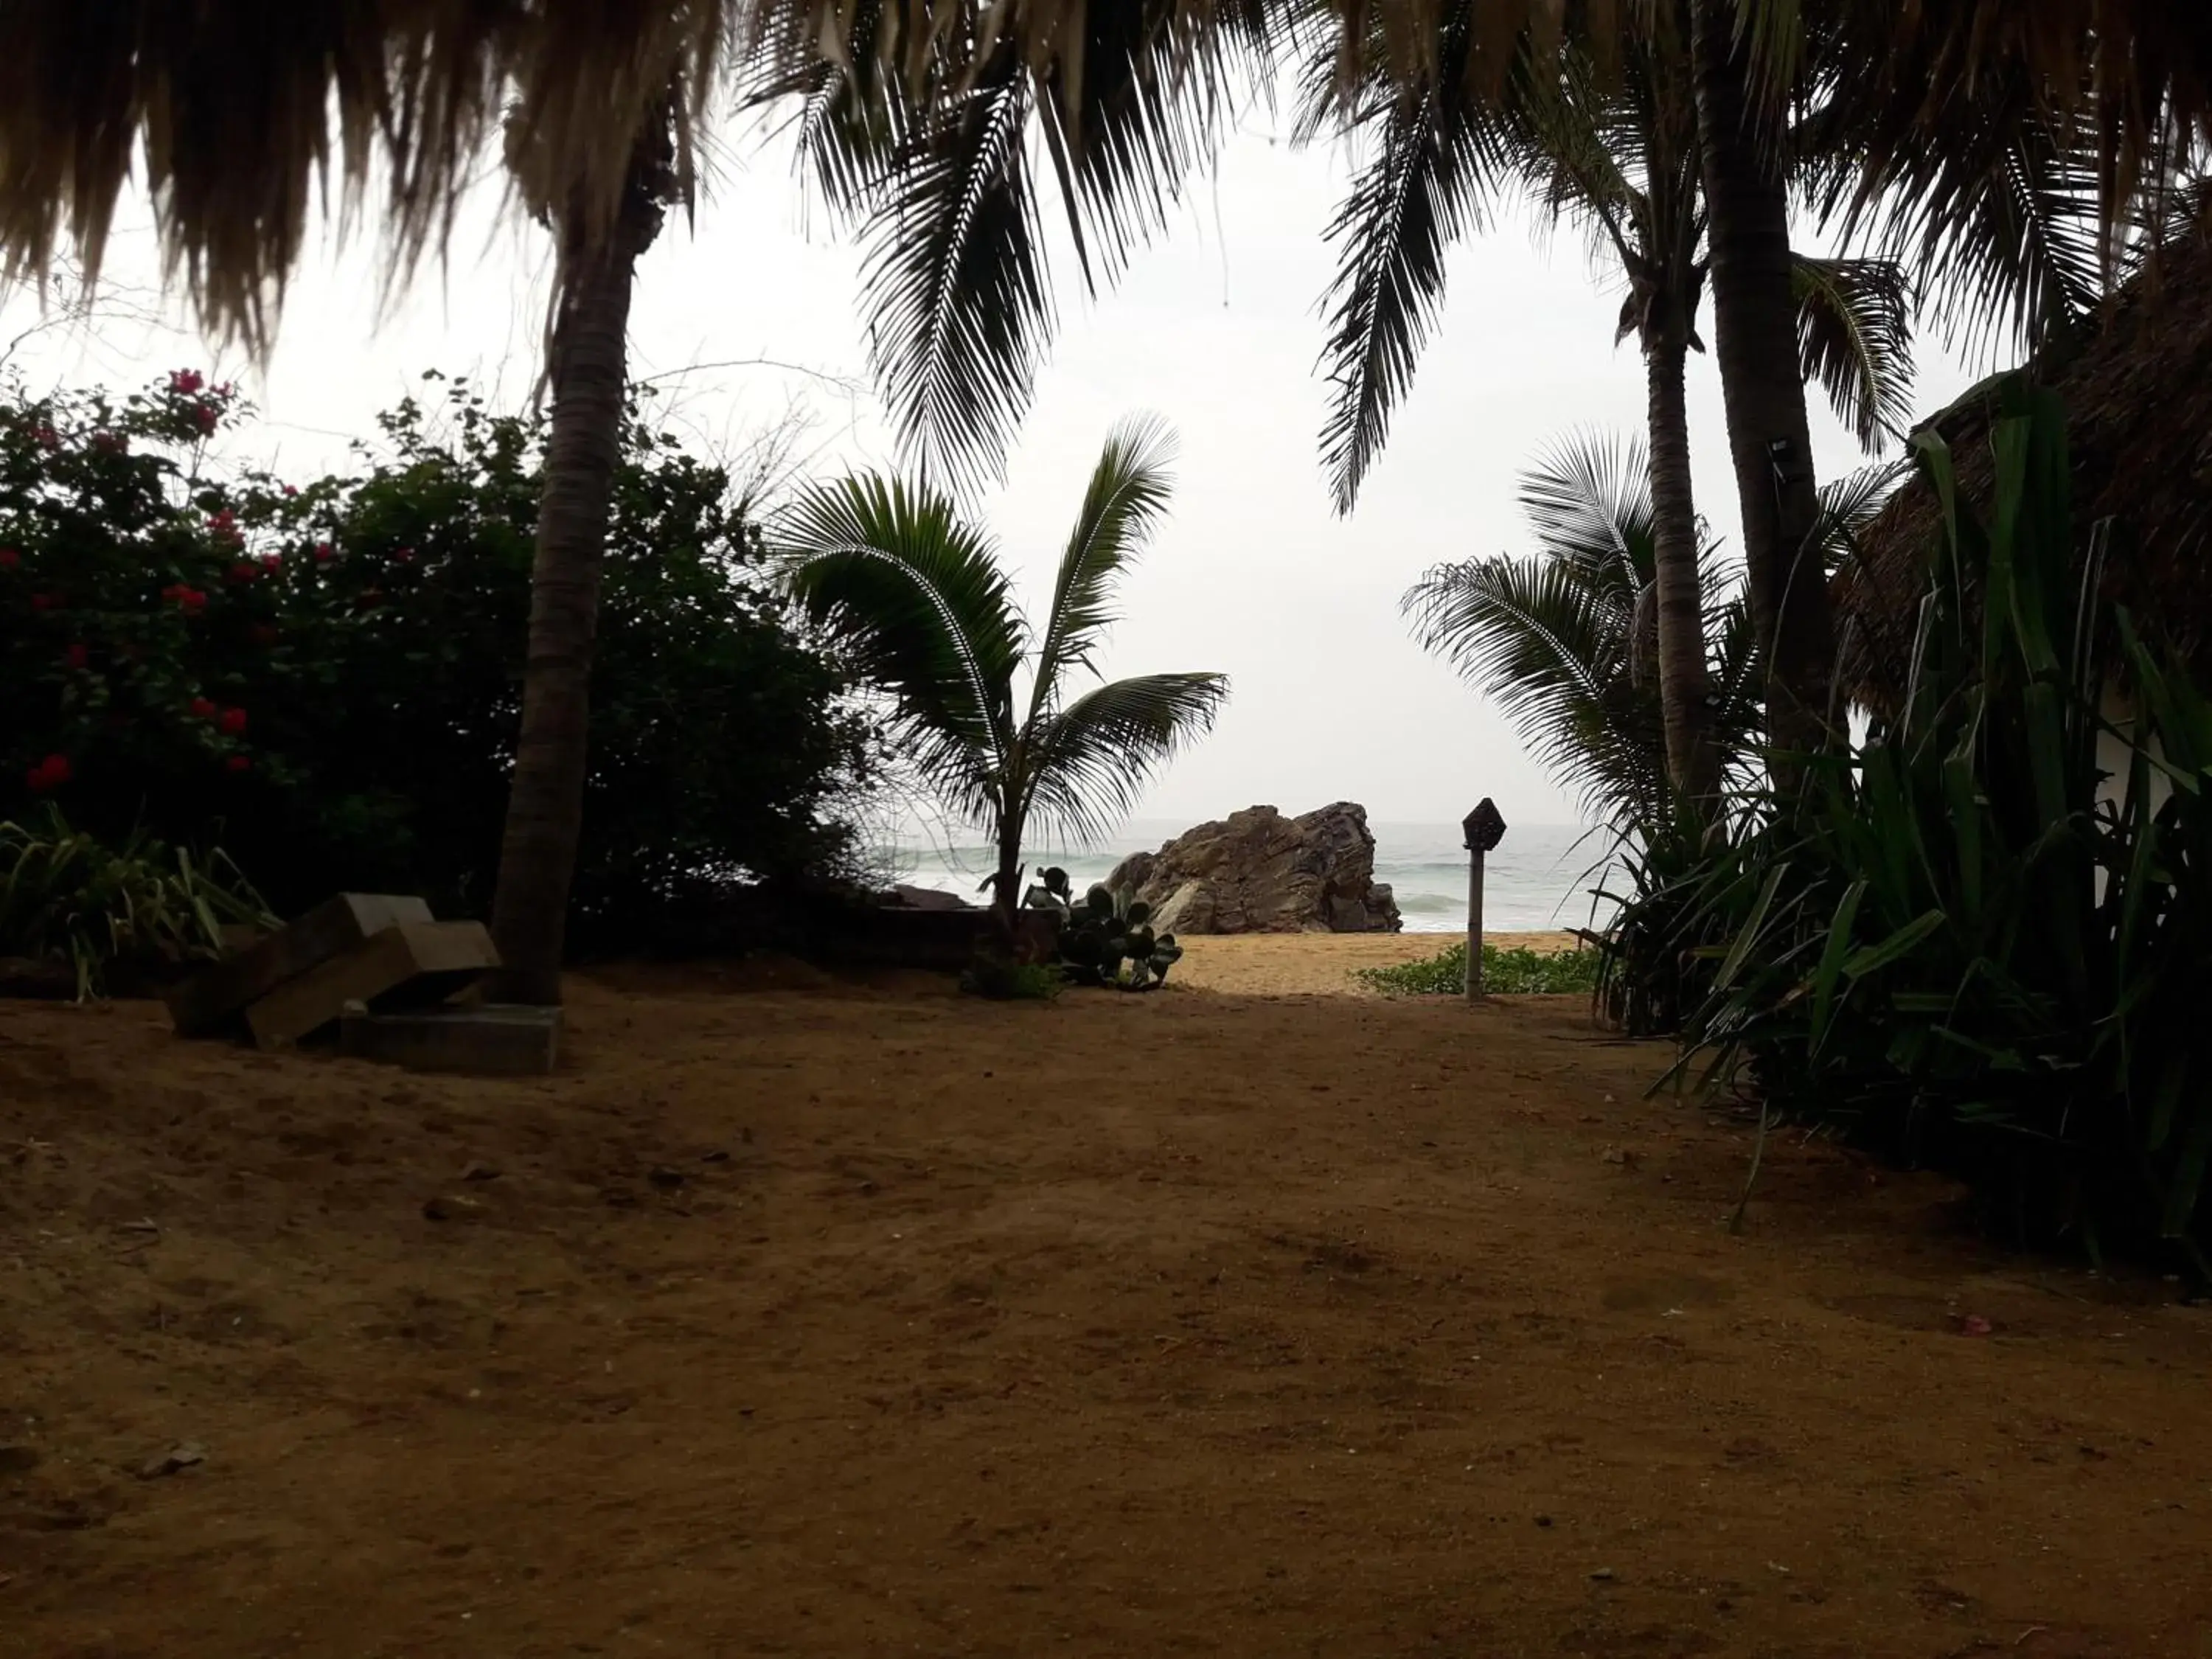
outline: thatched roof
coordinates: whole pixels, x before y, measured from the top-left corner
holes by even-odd
[[[1986,514],[1995,470],[1989,434],[2005,380],[2021,375],[2055,390],[2066,404],[2072,465],[2074,523],[2084,545],[2094,526],[2108,517],[2126,534],[2115,538],[2104,574],[2106,597],[2129,608],[2138,627],[2202,669],[2212,668],[2212,237],[2178,244],[2118,299],[2097,335],[2062,362],[2032,365],[1987,380],[1926,423],[1949,445],[1964,498]],[[1834,585],[1843,682],[1855,697],[1876,710],[1893,707],[1907,675],[1917,612],[1941,522],[1934,492],[1915,477],[1859,537],[1859,556],[1847,563]]]
[[[843,56],[855,40],[885,70],[902,75],[1004,40],[1078,107],[1087,58],[1133,50],[1133,74],[1171,97],[1164,78],[1228,28],[1301,28],[1309,45],[1343,32],[1347,70],[1370,31],[1408,72],[1429,66],[1453,0],[1325,0],[1320,17],[1275,0],[8,0],[0,5],[0,270],[42,276],[69,247],[95,270],[121,193],[136,180],[154,194],[164,252],[209,319],[258,335],[302,247],[311,208],[325,188],[394,231],[401,260],[441,240],[459,190],[488,162],[486,139],[511,106],[527,112],[526,201],[578,202],[603,230],[614,224],[636,122],[677,82],[703,100],[740,58]],[[2212,111],[2212,6],[2161,0],[1848,0],[1835,9],[1838,49],[1878,82],[1900,143],[1947,118],[1929,88],[2007,64],[2027,67],[2041,84],[2083,88],[2113,179],[2132,177],[2131,156],[2168,121],[2202,132]],[[1468,72],[1496,80],[1524,27],[1553,37],[1567,18],[1607,38],[1632,11],[1622,0],[1474,0],[1480,45]],[[1079,171],[1085,144],[1127,139],[1083,131],[1079,122],[1058,137]],[[1758,37],[1783,62],[1790,30]],[[1746,15],[1789,17],[1792,8],[1747,8]],[[679,142],[702,105],[681,112]]]

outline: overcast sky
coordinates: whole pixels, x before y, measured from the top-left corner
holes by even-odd
[[[1432,563],[1528,545],[1513,498],[1515,472],[1542,446],[1580,427],[1632,432],[1644,421],[1643,366],[1633,346],[1612,343],[1620,294],[1590,269],[1581,236],[1512,221],[1456,251],[1443,321],[1354,516],[1334,515],[1318,462],[1326,224],[1346,172],[1339,155],[1292,150],[1256,125],[1243,133],[1115,288],[1092,301],[1063,281],[1060,333],[1000,489],[977,501],[1034,602],[1045,590],[1087,473],[1113,421],[1134,410],[1158,411],[1180,432],[1179,486],[1170,521],[1127,588],[1109,672],[1215,668],[1232,676],[1233,698],[1214,734],[1168,772],[1139,813],[1194,822],[1261,801],[1296,812],[1338,798],[1362,801],[1377,821],[1455,822],[1480,795],[1494,795],[1510,823],[1567,823],[1574,815],[1493,709],[1409,640],[1397,604],[1407,584]],[[58,381],[128,383],[176,365],[213,362],[240,379],[265,416],[235,447],[305,472],[343,463],[345,444],[430,368],[475,373],[518,403],[536,375],[547,264],[542,232],[500,217],[489,189],[450,254],[380,315],[374,244],[324,246],[299,276],[267,373],[214,354],[179,325],[106,317],[92,333],[47,331],[21,344],[15,358],[34,390]],[[692,231],[676,221],[641,266],[632,331],[634,370],[671,390],[677,419],[705,447],[730,445],[795,404],[808,412],[817,470],[895,459],[866,384],[858,253],[798,186],[781,147],[728,145]],[[1692,359],[1690,403],[1698,507],[1733,543],[1737,520],[1717,378],[1709,357]],[[143,213],[115,244],[107,274],[119,289],[151,290],[159,283]],[[1922,343],[1919,406],[1936,408],[1970,378],[1932,337]],[[1864,459],[1815,398],[1815,458],[1823,479]],[[11,336],[38,320],[37,301],[19,295],[0,307],[0,331]],[[759,357],[793,366],[700,367]]]

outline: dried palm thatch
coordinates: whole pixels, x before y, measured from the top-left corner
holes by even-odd
[[[2175,240],[2113,301],[2102,328],[2086,343],[1986,381],[1925,424],[1951,447],[1963,496],[1986,514],[1996,468],[1988,438],[2008,380],[2023,377],[2057,391],[2068,411],[2075,524],[2087,528],[2109,517],[2116,527],[2103,571],[2106,596],[2130,610],[2139,629],[2201,671],[2212,669],[2212,234]],[[1940,524],[1939,502],[1923,482],[1899,492],[1865,532],[1834,582],[1843,683],[1856,700],[1879,713],[1897,708],[1909,673],[1917,611]]]
[[[987,65],[1002,42],[1077,111],[1097,61],[1170,34],[1182,50],[1249,17],[1249,0],[11,0],[0,6],[0,274],[43,276],[70,248],[96,274],[120,198],[135,179],[151,193],[167,267],[209,321],[261,343],[319,203],[381,222],[397,275],[444,240],[460,191],[488,155],[486,142],[510,107],[523,112],[534,177],[516,181],[526,201],[568,203],[603,234],[617,222],[633,133],[672,84],[689,89],[678,125],[678,154],[735,62],[845,61],[863,40],[878,71],[922,82],[950,58]],[[2024,62],[2042,84],[2082,88],[2117,179],[2139,175],[2135,159],[2178,131],[2201,131],[2212,105],[2212,7],[2158,0],[1833,0],[1845,49],[1871,65],[1911,62],[1914,72],[1888,76],[1895,131],[1907,136],[1942,114],[1925,100],[1929,86]],[[1347,87],[1378,48],[1408,85],[1437,75],[1447,23],[1468,38],[1449,73],[1494,89],[1530,33],[1540,46],[1573,31],[1601,44],[1632,22],[1646,0],[1259,0],[1287,40],[1339,45]],[[1711,0],[1734,10],[1783,64],[1802,50],[1803,0]],[[1099,144],[1127,138],[1074,127],[1056,164],[1081,170]]]

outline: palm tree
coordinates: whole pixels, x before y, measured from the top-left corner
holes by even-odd
[[[1644,443],[1583,434],[1547,451],[1522,475],[1520,500],[1540,549],[1534,556],[1479,557],[1430,569],[1407,594],[1402,605],[1422,647],[1448,659],[1480,692],[1499,704],[1545,768],[1593,814],[1621,830],[1646,832],[1669,821],[1681,794],[1672,772],[1655,649],[1658,629],[1659,516]],[[1747,765],[1760,726],[1746,605],[1718,580],[1716,546],[1701,526],[1695,526],[1695,573],[1705,607],[1698,635],[1711,641],[1699,676],[1711,688],[1707,729],[1715,781]]]
[[[533,565],[532,593],[521,717],[490,924],[502,963],[490,990],[498,1000],[548,1006],[558,1003],[569,894],[581,830],[588,757],[589,692],[601,574],[627,395],[627,331],[636,262],[656,238],[668,206],[688,191],[688,178],[676,151],[672,98],[647,111],[632,146],[620,211],[611,236],[594,237],[584,207],[573,199],[538,203],[538,216],[555,234],[559,257],[556,308],[548,338],[549,429]],[[531,180],[528,128],[520,118],[511,130],[510,161],[517,179]]]
[[[1229,690],[1225,676],[1210,672],[1158,673],[1075,688],[1078,674],[1097,675],[1097,653],[1115,618],[1111,587],[1147,544],[1170,500],[1172,439],[1157,422],[1138,419],[1118,425],[1103,447],[1057,572],[1051,603],[1036,648],[988,536],[965,523],[942,494],[875,473],[807,489],[780,521],[772,538],[790,586],[808,615],[847,646],[860,674],[893,697],[895,732],[949,809],[989,829],[997,858],[991,884],[1002,929],[1011,937],[1026,835],[1042,823],[1079,840],[1098,840],[1181,744],[1209,729]],[[1027,698],[1018,697],[1017,678],[1027,672]]]
[[[1671,822],[1684,799],[1669,772],[1656,664],[1658,515],[1641,442],[1581,434],[1545,452],[1522,476],[1520,500],[1539,545],[1534,556],[1480,557],[1432,568],[1407,593],[1402,605],[1423,647],[1448,659],[1480,692],[1499,703],[1547,769],[1590,811],[1620,832],[1646,839]],[[1765,709],[1756,672],[1755,629],[1740,583],[1722,577],[1717,543],[1698,526],[1698,552],[1711,699],[1711,738],[1720,776],[1735,784],[1755,772]],[[1903,472],[1899,465],[1875,465],[1845,477],[1825,490],[1815,541],[1832,560],[1841,557],[1853,534],[1878,512]]]
[[[1364,143],[1364,163],[1330,230],[1340,250],[1326,361],[1335,392],[1322,443],[1339,507],[1347,511],[1380,448],[1443,295],[1443,253],[1449,240],[1481,222],[1498,197],[1518,192],[1551,217],[1580,224],[1627,288],[1618,335],[1638,337],[1645,361],[1649,411],[1647,434],[1656,603],[1656,661],[1669,775],[1676,789],[1692,799],[1710,793],[1720,775],[1708,735],[1708,683],[1699,537],[1690,473],[1685,374],[1705,277],[1706,219],[1682,14],[1659,6],[1616,62],[1601,65],[1584,45],[1547,58],[1525,51],[1504,95],[1480,99],[1468,90],[1467,62],[1482,44],[1465,9],[1447,26],[1443,56],[1433,76],[1409,76],[1375,42],[1364,76],[1346,100],[1334,63],[1314,62],[1302,131],[1310,138],[1340,109]],[[1823,382],[1842,416],[1870,447],[1900,426],[1910,403],[1909,291],[1896,266],[1880,261],[1796,259],[1793,266],[1791,368]]]

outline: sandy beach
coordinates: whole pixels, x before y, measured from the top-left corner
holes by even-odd
[[[1181,940],[1186,953],[1173,972],[1173,982],[1224,994],[1266,996],[1338,994],[1362,997],[1378,995],[1353,977],[1356,970],[1430,958],[1457,941],[1455,935],[1429,933],[1404,933],[1394,934],[1256,934],[1191,937]],[[1500,948],[1526,947],[1545,951],[1576,949],[1578,942],[1571,932],[1490,933],[1488,942]]]

